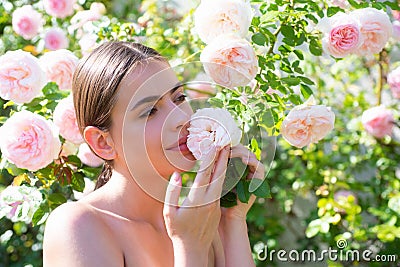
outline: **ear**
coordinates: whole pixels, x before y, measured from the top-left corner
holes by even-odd
[[[87,126],[84,130],[84,135],[83,133],[84,138],[88,144],[98,156],[106,160],[112,160],[117,157],[116,156],[116,151],[114,148],[114,144],[109,132],[105,132],[93,126]]]

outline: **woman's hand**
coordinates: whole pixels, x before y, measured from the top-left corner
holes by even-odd
[[[249,169],[249,172],[246,178],[250,180],[251,179],[255,178],[263,180],[265,175],[265,168],[263,164],[259,161],[257,159],[254,153],[253,153],[247,148],[240,144],[234,147],[233,146],[231,153],[230,158],[234,158],[239,157],[244,164],[248,165]],[[237,199],[237,205],[233,207],[227,208],[221,208],[222,214],[223,219],[228,222],[232,220],[245,220],[247,214],[254,202],[257,197],[252,193],[248,202],[249,203],[243,203]]]
[[[229,154],[230,152],[229,147],[225,147],[217,154],[215,149],[205,156],[200,166],[200,169],[196,177],[188,195],[180,207],[178,204],[181,188],[181,176],[175,172],[172,176],[166,194],[163,214],[167,232],[173,243],[174,249],[175,266],[205,266],[207,263],[209,249],[217,231],[221,216],[220,203],[219,201],[225,176]]]

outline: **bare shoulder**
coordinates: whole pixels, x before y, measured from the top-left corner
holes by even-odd
[[[106,224],[102,220],[91,206],[80,202],[73,202],[63,204],[53,211],[46,222],[43,245],[43,260],[44,266],[123,266],[123,255]]]

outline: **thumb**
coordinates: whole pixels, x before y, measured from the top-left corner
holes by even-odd
[[[164,206],[164,213],[167,212],[171,212],[169,211],[175,210],[179,203],[179,198],[182,186],[182,179],[179,173],[178,172],[174,172],[171,177],[167,188],[165,197]]]

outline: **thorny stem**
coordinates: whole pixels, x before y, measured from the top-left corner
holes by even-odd
[[[378,106],[381,105],[382,101],[382,91],[387,79],[387,75],[388,59],[389,61],[387,51],[384,49],[379,55],[378,65],[379,67],[379,74],[377,84],[377,104]]]

